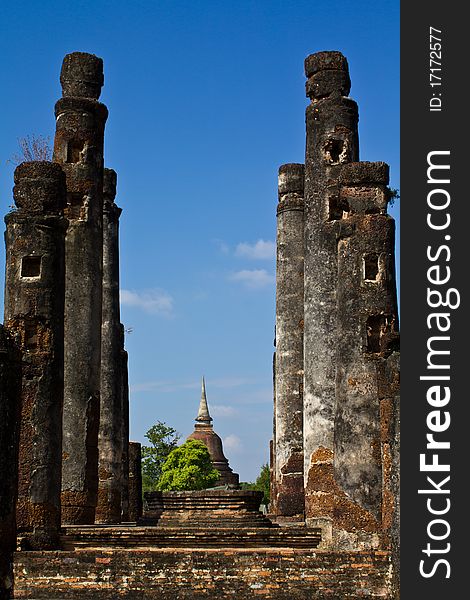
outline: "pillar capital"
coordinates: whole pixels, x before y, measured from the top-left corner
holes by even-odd
[[[44,161],[23,162],[15,169],[14,176],[14,184],[13,193],[16,206],[26,212],[31,213],[56,214],[63,210],[65,205],[66,191],[66,181],[65,174],[59,164]]]
[[[98,99],[104,82],[103,65],[103,60],[92,54],[81,52],[73,52],[65,56],[63,60],[60,77],[60,81],[64,97],[71,96]]]
[[[335,51],[322,51],[308,56],[305,60],[305,73],[307,78],[306,87],[306,95],[313,101],[318,100],[333,95],[348,96],[351,84],[347,59],[341,52]]]

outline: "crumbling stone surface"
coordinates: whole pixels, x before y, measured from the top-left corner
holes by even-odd
[[[346,58],[340,52],[318,52],[305,60],[306,90],[311,102],[306,111],[306,143],[305,184],[301,203],[293,188],[300,180],[300,172],[288,164],[280,169],[277,241],[276,339],[274,423],[271,490],[273,495],[272,513],[287,516],[288,504],[298,493],[297,483],[285,475],[295,470],[302,455],[306,525],[322,528],[322,548],[351,549],[392,548],[396,573],[398,556],[398,472],[399,468],[398,347],[399,343],[394,256],[394,221],[387,215],[389,168],[384,162],[359,162],[357,105],[349,96],[350,82]],[[295,361],[298,367],[292,373],[303,373],[303,441],[288,457],[284,432],[293,437],[293,402],[288,401],[286,367]],[[304,273],[294,281],[300,257],[303,261]],[[299,345],[301,323],[303,330],[303,347]],[[292,184],[285,183],[290,175]]]
[[[391,419],[386,414],[385,405],[377,393],[377,372],[381,363],[398,347],[398,321],[395,279],[394,252],[394,220],[385,214],[371,214],[366,210],[348,215],[347,219],[351,226],[351,235],[343,237],[338,241],[338,287],[337,298],[339,330],[341,334],[338,339],[337,356],[335,447],[334,459],[335,477],[347,494],[361,506],[371,512],[380,523],[382,518],[383,502],[383,444],[389,443],[390,434],[385,435],[385,420]],[[356,162],[358,173],[354,173],[354,165],[348,165],[349,182],[343,173],[341,178],[346,185],[363,179],[366,170],[371,184],[371,174],[386,171],[382,163],[363,166]],[[343,196],[349,205],[355,196],[355,188],[347,187],[348,193]],[[374,184],[380,191],[384,177]],[[391,405],[388,412],[394,413]]]
[[[63,210],[65,205],[66,189],[66,181],[64,172],[60,166],[49,162],[37,161],[33,162],[23,162],[15,169],[14,178],[15,185],[13,190],[15,203],[17,207],[30,213],[37,213],[60,214]]]
[[[275,400],[275,469],[273,475],[275,479],[275,487],[271,512],[277,516],[304,515],[303,443],[303,361],[304,275],[304,164],[285,164],[279,168],[278,187],[279,200],[277,212],[276,309]]]
[[[65,177],[59,166],[51,163],[24,163],[16,169],[14,196],[20,208],[5,217],[7,228],[5,236],[7,260],[5,294],[5,323],[22,356],[20,444],[19,449],[17,519],[18,529],[27,547],[40,549],[57,547],[60,524],[60,489],[62,422],[63,376],[64,288],[64,244],[67,222],[59,213],[65,202]],[[27,198],[30,191],[33,197],[31,201]]]
[[[319,511],[325,500],[325,494],[320,494],[313,474],[318,470],[331,470],[333,458],[336,393],[336,339],[338,334],[336,294],[338,280],[337,269],[337,239],[335,224],[330,218],[330,208],[329,197],[335,193],[342,164],[358,160],[357,107],[356,102],[341,95],[341,89],[337,88],[334,93],[311,103],[307,108],[306,115],[305,209],[304,344],[304,450],[305,507],[307,519],[317,519]],[[308,76],[332,68],[347,71],[347,61],[336,52],[313,55],[306,60]],[[332,483],[330,492],[333,505],[336,487]]]
[[[141,444],[137,442],[129,442],[128,449],[128,462],[129,466],[128,483],[128,501],[129,503],[128,514],[130,522],[137,522],[142,516],[143,511],[142,490]]]
[[[122,352],[119,295],[119,218],[122,210],[114,203],[117,178],[115,171],[111,169],[104,169],[103,194],[104,199],[103,210],[103,289],[102,312],[100,389],[100,421],[98,441],[99,457],[98,469],[99,473],[98,496],[95,523],[119,523],[121,519],[121,498],[122,484],[121,480],[123,444],[122,399],[121,350]]]
[[[66,174],[67,188],[67,202],[65,214],[69,221],[65,246],[66,279],[65,290],[65,321],[64,344],[65,349],[64,384],[62,491],[62,518],[64,523],[94,523],[98,489],[98,437],[100,406],[101,329],[102,323],[103,193],[103,143],[107,109],[97,101],[103,80],[101,59],[86,53],[74,53],[65,57],[61,74],[63,96],[56,104],[56,133],[54,143],[54,161],[61,165]]]
[[[343,166],[340,175],[340,183],[343,185],[351,185],[372,184],[377,186],[382,185],[388,185],[389,181],[389,164],[382,162],[371,162],[363,161],[361,162],[352,162]]]
[[[60,80],[64,97],[81,97],[97,99],[99,98],[104,81],[103,66],[103,60],[92,54],[80,52],[75,52],[65,56],[63,62],[60,76]]]
[[[121,425],[122,436],[121,443],[122,450],[121,469],[121,522],[126,522],[130,520],[129,517],[129,395],[128,372],[128,354],[124,347],[124,326],[120,323],[120,339],[121,343],[120,362],[121,386],[121,416],[122,420]]]
[[[305,73],[307,78],[306,87],[306,95],[314,101],[323,99],[323,98],[336,95],[343,96],[348,96],[351,85],[347,60],[340,52],[334,51],[321,52],[310,55],[305,59]]]
[[[0,324],[0,469],[2,476],[2,484],[0,488],[0,600],[7,600],[10,596],[13,587],[12,554],[16,546],[16,522],[15,515],[17,491],[17,469],[20,410],[20,389],[21,371],[20,356],[7,331]]]
[[[307,56],[304,62],[305,74],[307,78],[321,71],[334,70],[339,70],[348,73],[349,71],[348,63],[346,58],[340,51],[321,51]]]

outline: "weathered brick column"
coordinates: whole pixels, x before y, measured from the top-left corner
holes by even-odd
[[[276,440],[274,484],[274,511],[277,516],[303,516],[304,510],[303,443],[303,337],[304,301],[304,164],[287,164],[280,167],[278,180],[279,202],[277,209],[277,256],[276,279],[276,333],[275,376],[275,424]]]
[[[344,163],[358,160],[358,111],[356,103],[349,98],[350,82],[346,58],[340,52],[321,52],[308,56],[305,62],[307,80],[306,89],[311,102],[306,111],[305,206],[304,347],[304,419],[305,503],[307,524],[323,527],[323,540],[327,543],[331,526],[331,509],[335,504],[337,489],[333,471],[337,320],[336,294],[337,286],[337,220],[342,218],[343,210],[338,194],[339,174]]]
[[[334,477],[342,491],[342,501],[338,499],[332,513],[335,528],[341,532],[343,546],[347,541],[352,549],[359,546],[379,547],[384,540],[382,535],[382,511],[387,521],[391,521],[393,508],[384,494],[390,469],[390,434],[394,418],[394,401],[382,375],[387,360],[398,348],[398,323],[395,278],[394,251],[394,221],[386,212],[388,197],[388,166],[384,163],[352,163],[342,167],[339,196],[346,217],[338,234],[338,280],[337,303],[338,325],[334,464]]]
[[[142,499],[142,488],[141,455],[141,444],[137,442],[129,442],[129,449],[128,453],[129,461],[129,521],[134,522],[138,521],[142,515],[143,506]]]
[[[121,335],[119,293],[119,218],[122,210],[114,203],[116,192],[116,172],[110,169],[104,169],[103,210],[103,293],[102,316],[101,365],[100,410],[100,422],[98,443],[99,453],[99,476],[98,499],[95,523],[119,523],[121,519],[121,506],[123,434],[122,412]]]
[[[22,163],[15,171],[14,197],[18,210],[6,215],[6,266],[5,323],[22,352],[22,377],[19,464],[19,483],[17,509],[17,525],[30,547],[41,549],[57,547],[60,523],[61,458],[64,348],[63,343],[64,319],[64,244],[67,222],[62,215],[66,195],[65,176],[59,165],[46,162]]]
[[[128,372],[128,352],[124,349],[125,335],[124,326],[120,323],[120,334],[121,352],[120,356],[121,364],[121,404],[122,432],[122,456],[121,463],[122,467],[121,478],[121,521],[125,522],[129,521],[129,395]]]
[[[98,444],[102,303],[102,263],[103,243],[102,224],[103,202],[103,148],[104,128],[108,113],[106,107],[97,101],[103,82],[103,64],[101,59],[91,54],[73,53],[64,58],[61,74],[63,97],[55,104],[56,130],[54,149],[54,161],[62,165],[67,177],[67,200],[66,215],[69,221],[66,239],[65,338],[64,393],[62,495],[62,517],[65,524],[89,524],[94,523],[98,484]]]
[[[20,404],[19,399],[20,393],[21,369],[19,352],[15,348],[7,332],[0,324],[0,471],[2,478],[2,483],[0,487],[0,600],[6,600],[10,598],[13,584],[12,561],[12,554],[16,547],[16,520],[15,516],[17,492],[17,474],[18,440],[20,413]]]

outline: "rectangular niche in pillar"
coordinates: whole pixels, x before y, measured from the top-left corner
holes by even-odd
[[[84,149],[84,142],[80,140],[72,140],[74,139],[68,141],[67,145],[66,160],[67,163],[77,163],[81,161],[81,157]]]
[[[372,353],[381,353],[384,349],[384,343],[387,344],[386,339],[392,331],[393,325],[393,320],[390,315],[381,314],[377,315],[370,315],[367,319],[366,327],[367,333],[367,352]]]
[[[24,345],[27,350],[36,350],[38,346],[38,328],[36,323],[26,322],[24,328]]]
[[[379,277],[379,259],[378,254],[374,253],[368,253],[363,256],[364,268],[364,280],[367,281],[377,282]]]
[[[348,217],[350,209],[349,205],[347,201],[336,196],[334,196],[329,198],[329,202],[328,209],[329,210],[328,217],[328,221],[340,220]]]
[[[67,195],[67,207],[65,212],[65,216],[70,219],[83,219],[82,209],[84,205],[84,197],[82,193],[78,192],[69,192]]]
[[[40,277],[41,271],[41,256],[26,256],[22,258],[21,267],[21,278],[33,278]]]

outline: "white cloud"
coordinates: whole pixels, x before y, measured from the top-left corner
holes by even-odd
[[[223,439],[223,444],[225,452],[226,451],[237,452],[241,451],[242,447],[241,439],[237,436],[235,434],[231,434],[229,435]]]
[[[241,270],[231,274],[228,278],[232,281],[239,282],[251,289],[259,289],[275,283],[275,276],[270,274],[264,269],[256,269],[254,270]]]
[[[173,310],[173,299],[168,293],[163,290],[158,289],[138,291],[140,292],[123,289],[120,292],[120,300],[122,305],[131,306],[141,309],[146,312],[152,314],[159,314],[167,317],[171,315]]]
[[[230,417],[234,416],[238,413],[237,412],[232,406],[220,405],[213,405],[209,408],[211,415],[212,415],[216,417]]]
[[[276,244],[272,241],[266,241],[260,238],[255,244],[243,243],[238,244],[235,251],[235,255],[241,257],[258,260],[272,259],[275,257],[276,249]]]

